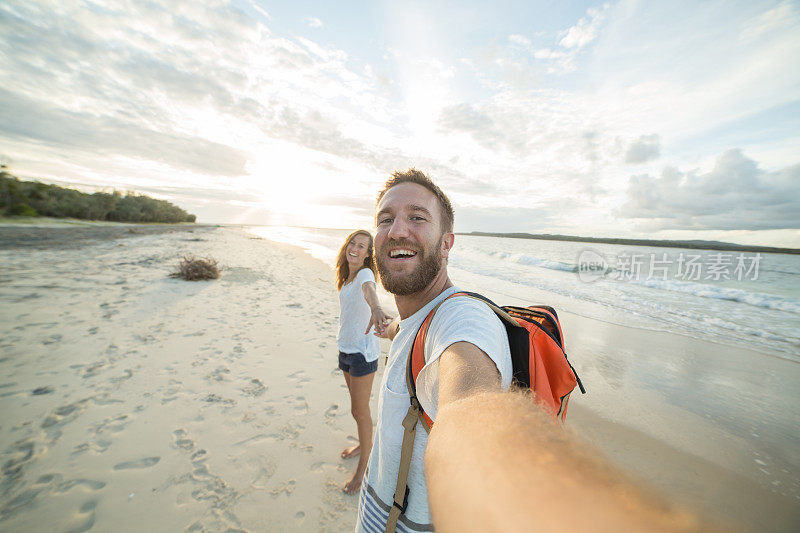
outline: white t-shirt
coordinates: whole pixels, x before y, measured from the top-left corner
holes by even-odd
[[[401,321],[390,350],[379,393],[377,429],[366,476],[361,490],[357,532],[383,532],[396,487],[403,433],[402,423],[411,402],[405,379],[407,356],[416,333],[430,310],[442,300],[460,290],[452,286],[414,314]],[[508,388],[512,379],[511,357],[505,328],[500,320],[486,304],[468,297],[455,297],[442,304],[431,321],[425,341],[424,352],[426,362],[417,379],[417,396],[425,412],[435,421],[438,404],[438,369],[439,357],[448,347],[457,342],[466,341],[478,347],[492,359],[500,372],[502,388]],[[408,480],[409,494],[407,510],[397,523],[397,531],[432,531],[424,466],[424,456],[429,436],[420,422],[417,428]]]
[[[371,310],[364,297],[362,285],[368,282],[375,283],[375,276],[369,268],[362,268],[356,275],[353,281],[343,286],[339,292],[340,312],[338,337],[337,342],[339,351],[350,354],[360,352],[368,363],[378,359],[380,352],[380,341],[374,334],[372,329],[368,334],[364,333],[371,319]]]

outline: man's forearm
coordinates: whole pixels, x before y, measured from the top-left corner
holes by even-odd
[[[690,515],[672,511],[634,485],[615,469],[598,458],[597,453],[586,444],[571,436],[523,393],[483,392],[440,406],[428,443],[426,465],[431,512],[437,532],[464,531],[640,531],[679,531],[700,529]]]

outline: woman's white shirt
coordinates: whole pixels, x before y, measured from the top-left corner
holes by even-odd
[[[378,338],[373,334],[372,329],[369,334],[364,333],[371,319],[372,312],[364,296],[362,285],[369,282],[375,283],[375,276],[369,268],[362,268],[356,275],[352,282],[345,284],[339,292],[340,311],[339,330],[337,341],[339,351],[346,353],[361,353],[367,362],[376,361],[380,353],[380,343]]]

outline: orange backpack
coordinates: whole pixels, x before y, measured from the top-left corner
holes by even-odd
[[[534,400],[563,422],[565,421],[569,396],[577,385],[582,393],[586,392],[576,372],[569,362],[564,349],[563,335],[556,312],[552,307],[540,305],[525,308],[510,306],[499,307],[486,297],[476,293],[458,292],[447,297],[430,311],[417,333],[408,356],[406,372],[406,381],[411,404],[403,423],[405,430],[403,438],[397,485],[386,528],[387,533],[395,531],[397,519],[406,510],[408,495],[407,481],[417,422],[419,420],[428,433],[434,423],[420,405],[416,395],[416,380],[425,363],[423,351],[427,330],[439,306],[450,298],[462,296],[475,298],[489,305],[504,324],[508,337],[512,363],[514,385],[532,391]]]

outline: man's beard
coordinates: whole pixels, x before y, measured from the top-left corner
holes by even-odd
[[[385,251],[391,248],[399,248],[406,247],[414,249],[419,247],[408,246],[408,241],[389,241],[376,255],[376,263],[382,284],[387,291],[395,295],[404,296],[422,291],[429,285],[438,274],[443,265],[440,253],[443,238],[443,234],[436,245],[431,249],[429,254],[423,254],[424,250],[418,251],[418,255],[422,254],[421,261],[415,270],[403,276],[392,274],[385,263],[386,259]]]

